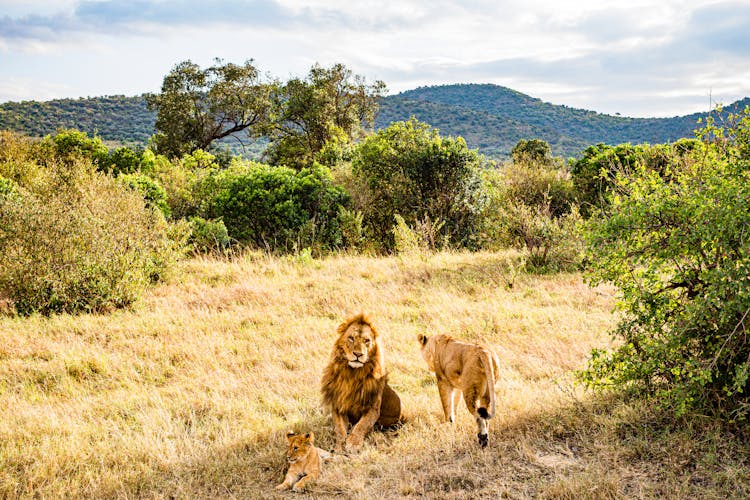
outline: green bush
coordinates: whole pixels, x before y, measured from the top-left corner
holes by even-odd
[[[750,114],[746,114],[728,134],[710,124],[704,132],[706,144],[661,174],[644,164],[637,165],[632,174],[618,176],[616,194],[607,210],[587,223],[586,237],[591,270],[588,276],[591,283],[611,282],[619,288],[623,318],[614,332],[620,346],[611,351],[594,350],[588,369],[580,375],[591,386],[633,387],[655,394],[679,412],[695,409],[702,411],[716,410],[732,419],[745,419],[750,411],[750,339],[747,334],[750,317],[750,165],[742,155],[750,129]]]
[[[512,247],[522,251],[527,269],[536,272],[562,271],[575,269],[580,265],[582,254],[582,243],[577,227],[580,217],[577,207],[573,202],[573,191],[570,176],[560,160],[549,158],[543,141],[522,141],[519,145],[534,148],[531,152],[516,152],[516,160],[497,169],[485,171],[483,179],[485,192],[489,201],[481,214],[479,243],[486,248],[497,248]]]
[[[188,242],[194,253],[203,254],[219,254],[225,251],[229,248],[231,241],[229,237],[227,229],[222,220],[207,220],[200,217],[191,217],[189,221],[191,229],[191,234]]]
[[[51,166],[45,173],[44,182],[38,182],[33,190],[19,187],[17,196],[3,198],[0,203],[0,295],[11,301],[20,314],[70,312],[101,312],[131,305],[153,281],[162,277],[179,255],[186,234],[181,226],[169,226],[160,213],[145,207],[142,196],[108,176],[96,172],[91,163],[79,160],[63,168]]]
[[[106,170],[114,176],[117,176],[121,174],[132,174],[138,171],[141,163],[142,153],[133,150],[127,147],[120,147],[109,154]]]
[[[45,137],[36,147],[38,153],[37,160],[44,165],[53,165],[61,163],[71,163],[82,159],[90,161],[98,168],[103,169],[109,165],[109,150],[98,137],[88,137],[87,133],[72,129],[58,131],[57,135]]]
[[[365,192],[356,195],[362,206],[354,206],[363,212],[367,237],[385,251],[393,251],[395,247],[393,227],[396,213],[402,217],[406,225],[415,226],[419,220],[443,221],[442,232],[453,246],[474,247],[478,229],[478,217],[486,198],[482,197],[480,168],[483,160],[474,150],[469,150],[462,138],[442,138],[437,131],[428,125],[413,119],[406,122],[397,122],[362,141],[354,152],[352,164],[356,184]]]
[[[506,228],[509,246],[524,250],[526,266],[530,270],[536,272],[570,271],[578,268],[582,258],[582,242],[578,234],[577,225],[581,221],[577,208],[573,208],[571,212],[559,217],[554,217],[549,204],[544,204],[531,207],[521,203],[508,206],[504,214],[504,223]]]
[[[670,145],[641,145],[621,144],[614,146],[599,144],[587,148],[580,159],[571,162],[570,166],[575,196],[583,216],[587,217],[597,209],[605,209],[616,189],[616,179],[618,175],[630,176],[638,164],[663,176],[689,159],[691,155],[695,154],[703,149],[703,143],[694,139],[682,139]]]
[[[3,200],[12,196],[16,194],[17,190],[15,184],[11,181],[1,176],[0,177],[0,200]]]
[[[146,202],[147,206],[157,208],[167,219],[171,214],[171,210],[167,202],[167,195],[165,189],[155,180],[143,174],[121,174],[118,178],[123,184],[141,194]]]
[[[340,207],[347,203],[348,197],[342,189],[334,185],[329,168],[316,164],[298,171],[288,168],[251,163],[221,171],[205,179],[200,188],[206,194],[207,202],[200,215],[212,219],[221,218],[228,229],[230,237],[248,245],[275,251],[288,251],[309,247],[319,250],[341,247],[342,237],[338,215]]]

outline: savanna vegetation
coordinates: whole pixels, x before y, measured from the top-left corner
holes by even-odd
[[[262,76],[251,60],[239,66],[218,60],[205,70],[186,60],[166,75],[161,94],[147,96],[157,128],[147,147],[108,147],[99,136],[70,128],[36,139],[5,130],[0,138],[0,401],[13,413],[0,424],[0,494],[4,497],[269,497],[282,476],[285,431],[314,431],[323,448],[332,444],[331,420],[319,403],[318,384],[338,323],[347,315],[366,310],[384,334],[391,385],[401,394],[409,419],[399,431],[369,436],[365,452],[330,464],[311,492],[324,497],[493,497],[746,496],[750,491],[747,421],[750,404],[750,349],[746,334],[749,311],[750,112],[711,114],[695,138],[660,144],[591,145],[574,160],[564,161],[545,139],[525,134],[509,149],[506,161],[489,160],[465,142],[413,117],[373,130],[385,89],[382,82],[369,83],[343,66],[313,67],[306,76],[283,82]],[[497,417],[491,421],[491,446],[484,452],[473,445],[472,423],[464,412],[454,429],[441,424],[435,382],[418,357],[417,333],[448,333],[494,346],[501,362]],[[265,148],[256,160],[234,155],[217,145],[231,137]]]

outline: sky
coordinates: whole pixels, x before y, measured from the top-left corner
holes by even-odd
[[[280,79],[305,76],[312,65],[342,63],[368,81],[383,80],[392,94],[420,86],[459,83],[491,83],[505,86],[551,103],[632,117],[673,116],[709,110],[714,104],[728,104],[750,95],[750,0],[471,0],[307,0],[128,0],[0,0],[0,102],[158,92],[165,75],[179,62],[190,60],[206,68],[217,58],[239,64],[251,59],[261,72]]]

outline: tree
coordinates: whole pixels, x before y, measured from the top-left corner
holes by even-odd
[[[482,204],[480,171],[481,157],[473,150],[469,150],[463,138],[442,138],[437,130],[424,123],[412,119],[406,122],[397,122],[367,138],[359,144],[354,153],[353,164],[354,175],[367,193],[358,197],[366,201],[360,208],[363,212],[366,229],[371,237],[387,251],[394,249],[394,236],[392,232],[396,215],[403,217],[405,223],[414,226],[419,223],[428,225],[444,223],[443,232],[453,244],[468,246],[476,229],[477,217]]]
[[[201,149],[207,150],[215,140],[242,132],[253,135],[260,126],[267,123],[273,84],[262,82],[258,72],[251,59],[240,65],[229,63],[223,64],[222,59],[216,59],[214,65],[204,69],[188,60],[177,64],[164,79],[160,94],[151,94],[146,96],[149,109],[157,112],[155,127],[157,132],[152,139],[157,152],[173,158]]]
[[[515,145],[511,151],[511,156],[514,162],[527,162],[539,164],[549,165],[553,163],[554,159],[551,154],[551,150],[549,145],[546,141],[539,139],[522,140]]]
[[[659,172],[643,163],[636,164],[631,175],[620,175],[606,211],[589,220],[587,233],[591,283],[610,282],[620,288],[619,306],[624,313],[615,333],[619,346],[610,352],[594,350],[589,367],[582,375],[586,382],[595,386],[607,385],[636,387],[654,394],[680,412],[694,408],[712,408],[735,420],[745,418],[750,411],[750,343],[747,333],[750,322],[750,167],[744,155],[750,124],[750,110],[728,131],[714,127],[710,122],[703,135],[705,148],[694,148],[685,156],[673,156],[663,172]]]
[[[312,67],[306,79],[293,78],[279,88],[274,100],[274,119],[265,130],[271,142],[266,154],[271,164],[288,166],[298,169],[309,166],[316,160],[323,160],[317,156],[328,144],[336,144],[339,148],[341,142],[351,142],[363,138],[366,128],[372,127],[379,99],[385,93],[385,84],[380,80],[369,86],[363,77],[354,74],[342,64],[337,64],[328,69],[317,65]]]

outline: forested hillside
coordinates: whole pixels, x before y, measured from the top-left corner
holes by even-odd
[[[505,157],[520,139],[539,138],[548,142],[556,155],[579,156],[582,150],[591,144],[650,143],[665,143],[692,136],[700,113],[668,118],[634,118],[615,116],[548,103],[505,87],[487,84],[467,84],[423,87],[383,98],[375,125],[380,130],[394,121],[406,120],[412,116],[439,129],[443,135],[461,135],[470,146],[491,157]],[[18,103],[10,102],[0,105],[0,128],[21,132],[31,136],[42,136],[54,133],[61,128],[75,128],[100,137],[106,141],[146,144],[154,129],[155,114],[148,111],[144,97],[107,96],[91,98],[53,100],[44,102],[26,101]],[[725,107],[729,110],[738,110],[750,104],[750,97]]]
[[[0,129],[20,132],[33,137],[39,137],[54,133],[63,128],[74,128],[92,135],[96,134],[104,140],[125,143],[134,143],[145,144],[154,131],[155,113],[149,112],[142,96],[129,97],[117,95],[100,97],[72,99],[63,99],[40,102],[36,101],[8,102],[0,105]]]

